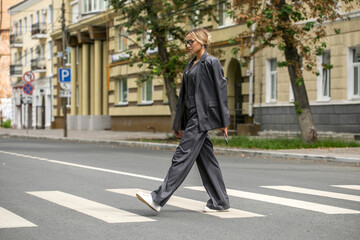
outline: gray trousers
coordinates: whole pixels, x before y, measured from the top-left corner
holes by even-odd
[[[217,160],[213,152],[213,146],[207,132],[199,132],[198,123],[198,116],[196,112],[196,108],[187,109],[188,122],[180,142],[173,156],[171,166],[161,186],[156,190],[151,193],[153,200],[161,206],[164,206],[171,196],[183,182],[190,171],[195,161],[196,161],[202,180],[204,186],[210,198],[206,205],[211,208],[214,209],[222,210],[230,208],[229,199],[226,190],[221,171]]]

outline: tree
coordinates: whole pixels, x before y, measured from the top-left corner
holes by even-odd
[[[187,62],[184,40],[186,32],[186,23],[190,23],[195,26],[201,24],[206,16],[211,20],[213,8],[217,5],[208,4],[206,0],[201,1],[193,0],[181,1],[183,0],[175,0],[171,1],[165,0],[110,0],[109,3],[123,18],[123,24],[129,33],[136,36],[136,40],[129,36],[124,36],[137,45],[137,53],[133,50],[127,50],[130,60],[139,67],[145,66],[148,70],[148,74],[146,76],[146,80],[151,79],[155,76],[162,76],[163,78],[171,114],[171,120],[173,121],[176,111],[176,105],[178,101],[178,97],[176,93],[176,81],[177,77],[183,70]],[[142,44],[138,44],[142,39],[145,39]]]
[[[312,116],[306,89],[304,81],[302,69],[318,75],[316,64],[316,55],[322,55],[328,44],[323,40],[327,35],[327,26],[323,23],[332,22],[338,19],[345,20],[341,12],[341,5],[346,6],[342,9],[347,11],[352,8],[351,3],[355,2],[359,5],[359,0],[294,0],[290,1],[284,0],[272,0],[268,1],[248,0],[234,0],[234,8],[228,13],[234,16],[238,22],[246,23],[248,27],[253,29],[240,34],[240,37],[247,37],[252,36],[252,44],[256,44],[251,54],[253,56],[259,51],[267,47],[276,47],[285,54],[285,61],[277,63],[279,67],[287,67],[290,78],[291,85],[294,93],[294,104],[301,133],[302,140],[306,142],[315,141],[317,138],[317,131]],[[322,68],[331,68],[332,66],[323,64]],[[340,29],[334,29],[336,33],[340,34]]]

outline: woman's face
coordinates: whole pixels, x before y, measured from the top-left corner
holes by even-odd
[[[185,39],[186,43],[186,46],[189,51],[190,54],[195,54],[202,49],[202,44],[196,40],[189,34],[188,34]]]

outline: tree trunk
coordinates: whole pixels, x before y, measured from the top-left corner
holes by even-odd
[[[289,39],[284,39],[286,44],[285,51],[285,56],[286,60],[289,64],[288,67],[288,71],[290,78],[291,85],[293,90],[295,102],[295,108],[300,129],[301,133],[301,137],[303,141],[308,142],[312,142],[316,141],[317,137],[317,131],[315,126],[310,108],[309,102],[305,85],[303,78],[303,74],[301,70],[297,72],[297,67],[296,65],[300,66],[300,58],[297,49],[292,45],[292,41],[289,41]],[[299,77],[298,73],[302,74]]]
[[[304,142],[312,142],[316,141],[317,137],[317,131],[315,126],[310,108],[308,97],[303,77],[303,73],[300,67],[300,59],[297,48],[294,44],[295,41],[294,36],[289,33],[284,29],[283,37],[282,37],[286,45],[285,48],[285,57],[288,64],[288,71],[290,78],[291,85],[293,90],[295,102],[295,108],[300,129],[301,133],[301,137]],[[277,5],[279,11],[285,4],[285,0],[281,0]],[[290,22],[290,18],[289,15],[284,14],[282,18],[283,21]]]
[[[168,51],[166,47],[167,31],[159,27],[158,23],[159,19],[156,13],[156,9],[154,9],[154,0],[145,0],[148,15],[152,17],[152,21],[154,25],[154,29],[153,30],[156,34],[156,38],[159,56],[162,66],[166,66],[163,73],[164,84],[166,89],[166,93],[168,98],[169,105],[171,116],[171,127],[175,118],[176,112],[176,106],[178,101],[178,97],[176,94],[176,84],[175,79],[173,75],[166,65],[169,61]]]
[[[170,73],[169,69],[165,69],[163,79],[164,79],[164,83],[166,90],[167,97],[168,99],[171,116],[171,125],[173,122],[175,117],[176,111],[176,106],[178,101],[178,97],[176,93],[176,83],[174,78]],[[159,56],[161,61],[165,66],[165,63],[169,61],[168,56],[167,50],[163,45],[159,44],[158,48]]]

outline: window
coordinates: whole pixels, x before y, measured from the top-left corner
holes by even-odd
[[[25,34],[27,31],[27,18],[25,17],[23,21],[23,33]]]
[[[22,34],[23,29],[22,28],[22,20],[19,20],[19,29],[18,27],[19,31],[19,36],[23,35]]]
[[[359,99],[360,97],[360,46],[356,47],[358,48],[350,48],[349,51],[349,56],[348,63],[349,61],[348,70],[349,75],[348,82],[348,95],[349,99]]]
[[[32,28],[33,26],[33,15],[30,15],[30,26],[29,24],[30,28],[30,32],[34,31],[33,30]]]
[[[224,27],[234,25],[234,21],[231,18],[231,17],[226,16],[227,8],[227,6],[226,1],[222,0],[218,0],[218,27]]]
[[[128,41],[127,36],[128,38],[128,33],[124,26],[120,26],[118,29],[118,51],[122,51],[127,49],[128,47]]]
[[[27,62],[27,50],[24,50],[23,59],[23,66],[26,66]]]
[[[107,1],[105,0],[82,0],[83,12],[84,13],[90,13],[96,11],[100,11],[104,10],[107,6]]]
[[[17,54],[19,55],[18,58],[18,64],[21,65],[22,63],[22,53],[20,52]]]
[[[141,42],[141,46],[145,46],[147,44],[151,44],[155,41],[151,40],[150,41],[150,36],[151,32],[144,32],[142,35]],[[154,53],[158,51],[158,48],[156,47],[152,49],[150,48],[147,49],[147,53],[149,54]]]
[[[72,23],[74,23],[78,22],[79,18],[79,5],[77,0],[75,1],[74,1],[70,3],[72,10]]]
[[[52,51],[52,47],[53,49],[52,45],[52,41],[49,41],[48,43],[48,47],[47,51],[48,49],[47,59],[50,59],[48,60],[52,59],[53,54]]]
[[[53,20],[53,7],[54,6],[50,5],[49,4],[48,11],[47,18],[48,16],[47,20],[48,24],[51,24]]]
[[[142,83],[141,90],[141,102],[144,103],[152,103],[152,94],[153,90],[152,81],[150,78]]]
[[[15,35],[16,36],[20,35],[18,33],[18,24],[19,23],[15,22],[14,21],[13,32]]]
[[[127,84],[127,79],[125,78],[119,78],[117,82],[117,102],[118,104],[122,104],[127,103],[127,97],[128,93]]]
[[[45,44],[41,44],[40,59],[43,60],[45,59]]]
[[[277,60],[275,59],[268,59],[266,65],[266,98],[267,102],[275,102],[277,99]]]
[[[318,57],[318,69],[319,75],[317,79],[317,96],[319,101],[323,100],[327,101],[330,100],[330,69],[326,68],[326,66],[330,66],[330,51],[324,51],[322,55]]]
[[[67,66],[71,65],[71,47],[67,47],[66,49],[65,56],[65,65]]]
[[[17,63],[17,53],[15,52],[13,56],[13,64],[16,65]]]
[[[34,49],[30,48],[29,53],[29,63],[31,66],[31,61],[33,58],[33,50]]]
[[[194,15],[190,15],[190,29],[193,29],[197,27],[197,24],[196,24],[199,20],[200,10],[196,10]]]
[[[67,97],[66,100],[66,107],[69,108],[71,107],[71,97]]]

